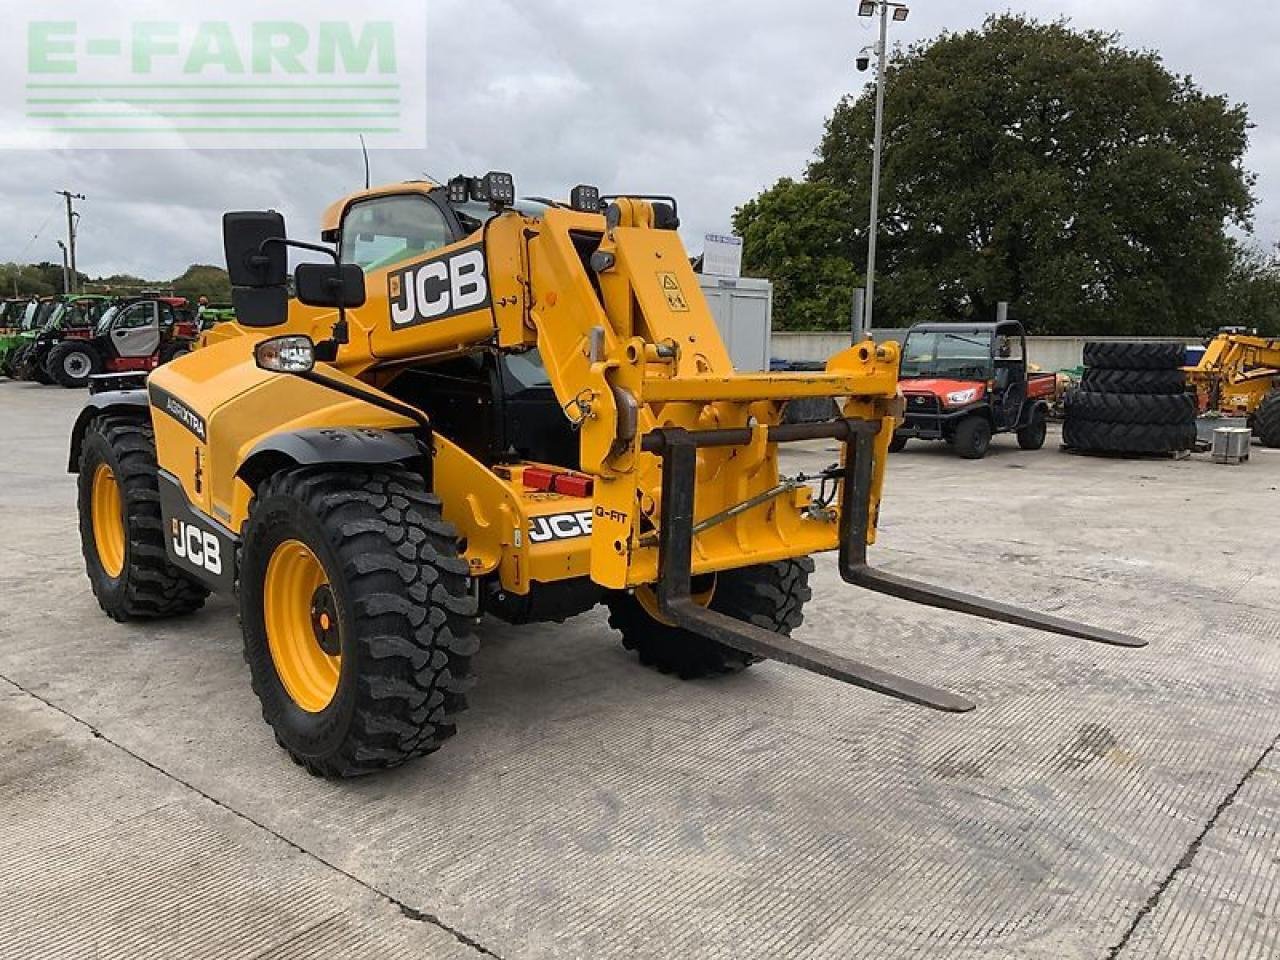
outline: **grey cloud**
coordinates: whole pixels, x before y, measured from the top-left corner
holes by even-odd
[[[780,176],[801,174],[836,99],[866,81],[851,64],[856,51],[874,38],[852,0],[693,2],[689,0],[586,4],[561,0],[525,4],[503,0],[432,0],[428,50],[428,146],[426,151],[373,151],[375,182],[508,168],[524,193],[562,196],[578,181],[613,189],[674,193],[681,199],[686,241],[697,250],[702,234],[726,230],[734,207]],[[84,193],[80,266],[92,274],[127,272],[156,278],[176,275],[191,262],[221,262],[219,218],[226,209],[273,206],[285,212],[296,235],[314,238],[324,206],[362,183],[362,162],[355,142],[349,150],[0,152],[0,211],[7,228],[0,236],[0,261],[16,257],[39,225],[54,214],[26,259],[56,259],[60,222],[54,190],[69,186]],[[1192,2],[1031,0],[1017,7],[1046,20],[1069,15],[1076,26],[1120,31],[1127,44],[1161,50],[1171,70],[1192,74],[1205,89],[1248,103],[1256,125],[1249,164],[1259,175],[1258,235],[1267,244],[1280,238],[1280,194],[1270,174],[1280,156],[1280,65],[1271,50],[1280,31],[1280,12],[1261,0],[1247,0],[1226,13]],[[893,25],[893,40],[907,43],[976,24],[997,5],[920,0],[907,23]]]

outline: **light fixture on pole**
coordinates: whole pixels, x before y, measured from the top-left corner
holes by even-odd
[[[857,14],[862,17],[880,16],[879,39],[873,50],[877,58],[877,73],[872,175],[866,280],[865,312],[863,328],[868,331],[872,328],[880,179],[882,150],[884,98],[887,50],[887,32],[890,15],[895,22],[906,21],[910,9],[903,4],[884,0],[860,0]],[[865,47],[857,59],[856,64],[859,70],[866,70],[870,64]]]

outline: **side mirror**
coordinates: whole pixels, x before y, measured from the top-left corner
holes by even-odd
[[[252,328],[268,328],[285,324],[288,316],[288,290],[284,285],[259,288],[244,286],[233,287],[232,299],[238,324]]]
[[[322,264],[308,263],[298,265],[295,271],[295,281],[298,300],[305,305],[319,307],[352,308],[363,306],[366,301],[366,290],[363,270],[357,264]]]
[[[230,282],[233,287],[265,288],[285,285],[288,275],[287,249],[283,242],[266,243],[267,240],[283,241],[287,235],[283,216],[275,211],[241,211],[226,213],[223,218],[224,249]]]

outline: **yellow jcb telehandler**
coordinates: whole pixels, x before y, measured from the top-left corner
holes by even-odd
[[[1190,383],[1195,388],[1201,411],[1247,417],[1255,434],[1263,445],[1272,448],[1280,448],[1280,338],[1268,338],[1237,330],[1228,330],[1221,333],[1210,342],[1198,365],[1184,369]]]
[[[850,583],[913,601],[1109,644],[1141,647],[1140,640],[882,573],[868,567],[889,445],[900,410],[897,346],[864,342],[833,357],[825,372],[783,375],[735,373],[676,230],[678,204],[671,198],[601,195],[594,187],[575,187],[568,202],[517,201],[511,176],[497,173],[439,184],[415,182],[362,191],[329,208],[320,246],[288,240],[282,216],[269,211],[226,214],[223,235],[238,318],[199,350],[142,378],[100,377],[71,437],[70,469],[78,474],[81,533],[89,580],[103,610],[120,621],[191,613],[211,590],[236,592],[251,680],[280,745],[314,774],[343,777],[389,767],[438,748],[464,706],[477,617],[483,612],[508,622],[561,621],[604,602],[624,643],[650,666],[686,677],[729,672],[768,657],[917,704],[955,713],[973,709],[969,700],[789,638],[810,595],[811,554],[839,549],[839,570]],[[842,443],[842,463],[813,478],[780,476],[778,444],[814,438]],[[784,424],[789,400],[839,397],[841,416],[826,423]],[[333,262],[300,263],[288,287],[288,249],[308,250]]]

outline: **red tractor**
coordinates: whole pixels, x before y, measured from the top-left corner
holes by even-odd
[[[120,300],[106,311],[93,327],[70,328],[50,351],[46,363],[46,371],[58,383],[69,388],[86,386],[92,374],[149,371],[191,350],[200,330],[193,309],[185,298],[165,296],[144,296]]]
[[[895,433],[890,450],[901,451],[910,439],[944,440],[964,459],[984,458],[994,434],[1014,431],[1022,450],[1039,450],[1045,443],[1049,403],[1056,392],[1056,375],[1028,372],[1025,328],[1014,320],[997,323],[930,323],[913,326],[903,344],[899,384],[905,398],[905,422]]]

